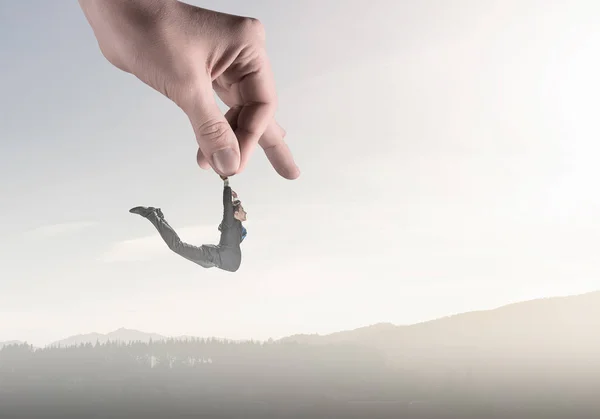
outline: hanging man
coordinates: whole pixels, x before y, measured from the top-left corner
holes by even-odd
[[[170,249],[181,256],[205,268],[216,267],[229,272],[235,272],[239,269],[241,262],[241,252],[240,245],[246,235],[246,230],[242,224],[247,218],[247,214],[237,198],[237,194],[230,188],[228,179],[221,177],[224,181],[223,200],[223,218],[219,228],[221,234],[219,244],[215,245],[210,244],[206,245],[196,246],[182,242],[178,235],[165,219],[160,208],[136,206],[128,211],[139,215],[149,220],[158,231],[162,238]]]

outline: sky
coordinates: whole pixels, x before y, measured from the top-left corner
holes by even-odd
[[[136,205],[159,206],[184,241],[196,244],[217,242],[221,212],[221,180],[196,166],[196,141],[186,116],[169,100],[106,62],[76,1],[0,0],[0,197],[0,340],[23,340],[39,346],[78,333],[107,332],[123,327],[169,335],[215,336],[236,339],[273,339],[296,333],[329,333],[383,322],[409,324],[467,311],[487,309],[526,299],[576,294],[600,289],[600,264],[596,252],[600,241],[598,139],[600,130],[596,121],[600,88],[600,28],[595,20],[600,8],[597,1],[475,0],[442,1],[350,0],[255,1],[215,0],[189,2],[202,7],[260,19],[267,30],[267,49],[275,75],[279,101],[277,116],[303,175],[292,182],[279,177],[258,148],[246,170],[231,180],[249,215],[241,269],[234,274],[200,267],[169,251],[149,222],[127,212]]]

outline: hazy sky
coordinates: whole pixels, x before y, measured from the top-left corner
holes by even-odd
[[[490,308],[523,299],[599,290],[600,197],[598,193],[600,141],[597,113],[600,94],[600,4],[596,1],[457,0],[453,1],[213,0],[193,3],[225,12],[256,17],[265,24],[280,100],[278,117],[303,174],[296,182],[279,178],[259,149],[245,172],[231,181],[249,214],[242,267],[236,274],[198,267],[169,251],[149,222],[127,212],[134,205],[160,206],[183,240],[199,244],[218,241],[222,184],[216,175],[200,170],[195,163],[196,143],[187,118],[173,103],[105,61],[76,1],[0,0],[0,287],[0,340],[20,339],[39,345],[74,334],[128,327],[165,334],[267,339],[295,333],[326,333],[381,322],[412,323],[458,312]]]

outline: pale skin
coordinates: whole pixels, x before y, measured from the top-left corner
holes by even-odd
[[[239,174],[244,170],[257,144],[261,147],[275,170],[285,179],[296,179],[300,173],[289,148],[284,140],[285,132],[274,119],[277,101],[273,76],[265,47],[265,32],[260,22],[255,19],[221,13],[193,6],[174,0],[79,0],[80,5],[97,39],[100,49],[108,61],[118,68],[133,75],[171,100],[185,112],[191,123],[198,143],[197,162],[202,169],[212,169],[223,177]],[[213,95],[214,91],[229,108],[225,115],[221,114]]]
[[[234,214],[234,218],[242,222],[245,222],[247,219],[247,214],[241,204],[240,204],[239,208]]]

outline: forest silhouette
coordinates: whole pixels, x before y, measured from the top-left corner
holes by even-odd
[[[600,409],[597,393],[600,383],[599,340],[593,326],[600,321],[594,315],[600,294],[595,293],[582,296],[534,301],[486,312],[469,313],[407,327],[380,325],[323,337],[301,336],[266,342],[192,338],[142,342],[88,342],[77,345],[36,348],[25,343],[4,345],[0,350],[0,418],[21,417],[108,417],[305,418],[337,417],[352,418],[476,418],[552,418],[599,417]],[[483,342],[484,329],[497,338]],[[506,348],[499,344],[503,340],[513,339]],[[509,321],[510,327],[501,327],[502,319]],[[513,322],[520,317],[523,327]],[[472,330],[469,340],[465,330]]]

